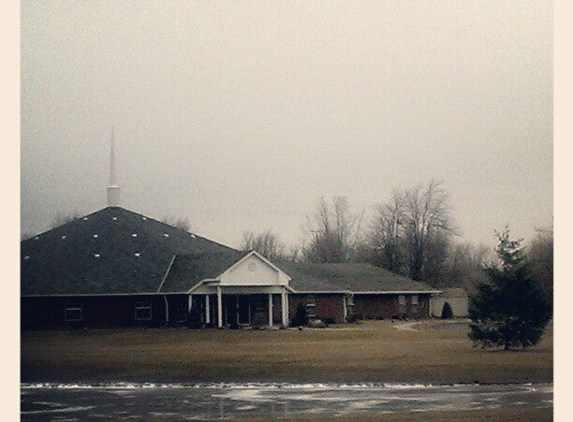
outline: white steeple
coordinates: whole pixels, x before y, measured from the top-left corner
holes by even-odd
[[[115,140],[114,129],[112,126],[111,135],[111,144],[110,167],[110,179],[109,184],[107,188],[107,203],[108,207],[118,207],[120,203],[120,187],[117,182],[116,168],[115,157]]]

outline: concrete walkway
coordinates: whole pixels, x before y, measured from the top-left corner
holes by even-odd
[[[420,323],[420,321],[417,321],[413,322],[394,322],[393,327],[399,330],[406,331],[418,331],[414,326]]]

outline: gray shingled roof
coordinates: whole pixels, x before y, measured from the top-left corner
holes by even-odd
[[[157,291],[175,255],[179,254],[224,253],[235,254],[236,250],[136,213],[117,207],[108,207],[21,242],[21,295],[52,295],[150,293]]]
[[[39,295],[74,295],[155,293],[161,288],[162,293],[186,292],[202,280],[216,277],[247,255],[250,251],[239,251],[139,214],[117,207],[108,207],[21,242],[21,292],[22,296]],[[368,264],[308,264],[279,261],[274,264],[292,278],[290,285],[295,292],[347,292],[436,291],[428,286]]]
[[[370,264],[354,263],[294,263],[286,261],[280,261],[275,264],[291,277],[290,287],[296,292],[375,292],[379,293],[404,291],[413,292],[439,292],[427,285],[393,273]]]
[[[168,275],[160,291],[163,293],[177,293],[186,292],[203,280],[215,278],[220,275],[226,270],[251,252],[230,250],[224,251],[179,255],[175,258]]]

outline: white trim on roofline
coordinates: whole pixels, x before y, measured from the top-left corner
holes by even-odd
[[[202,280],[192,288],[185,292],[181,292],[187,294],[191,294],[200,287],[208,283],[213,283],[212,286],[214,287],[219,286],[223,289],[228,288],[253,287],[267,288],[270,287],[283,287],[291,293],[297,293],[290,286],[278,285],[256,285],[258,284],[252,285],[225,285],[221,286],[218,284],[221,280],[213,279],[205,279]],[[200,294],[205,294],[204,292]]]
[[[190,294],[205,282],[216,282],[219,280],[210,279],[206,279],[201,281],[195,286],[187,292],[153,292],[131,293],[117,293],[77,294],[56,294],[34,295],[21,295],[22,298],[49,297],[95,297],[118,296],[154,296]],[[403,291],[352,291],[348,290],[340,291],[297,291],[289,286],[282,286],[291,293],[296,294],[437,294],[443,292],[439,290],[429,291],[413,291],[409,290]],[[245,287],[270,287],[268,286],[254,285],[244,286]],[[244,287],[242,286],[221,286],[222,288],[229,287]]]
[[[403,291],[363,291],[351,292],[354,294],[436,294],[442,292],[438,290],[431,290],[421,291],[423,290],[418,291],[414,290],[405,290]]]
[[[183,293],[190,294],[191,294],[205,283],[213,282],[217,282],[220,280],[214,279],[204,279],[200,281],[194,286],[186,292]]]
[[[244,261],[250,257],[254,255],[260,259],[268,265],[274,270],[285,275],[288,279],[289,283],[293,279],[286,273],[263,256],[254,250],[252,250],[244,256],[225,270],[215,278],[210,278],[201,280],[197,284],[187,291],[182,293],[192,294],[196,290],[202,286],[207,283],[220,283],[220,279],[222,275],[230,271],[234,268],[238,266]],[[234,286],[234,287],[267,287],[269,286],[258,285],[254,285],[250,286],[246,285],[242,285],[240,286]],[[283,286],[291,292],[294,293],[294,290],[288,285]],[[233,286],[221,286],[222,287],[233,287]]]
[[[246,255],[229,267],[215,278],[219,281],[222,275],[230,271],[241,264],[244,261],[253,255],[254,255],[260,259],[268,265],[274,270],[287,276],[289,282],[293,279],[286,273],[267,259],[263,256],[254,250],[250,250]]]
[[[322,291],[304,290],[298,291],[293,289],[292,293],[297,294],[437,294],[442,292],[438,290],[424,291],[407,290],[403,291],[353,291],[349,290],[333,291]]]
[[[85,294],[87,293],[79,294],[70,293],[68,294],[55,294],[33,295],[21,295],[22,298],[50,297],[97,297],[120,296],[162,296],[168,294],[181,294],[179,293],[169,293],[147,292],[140,293],[103,293]]]

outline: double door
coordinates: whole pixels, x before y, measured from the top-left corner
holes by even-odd
[[[260,320],[267,310],[265,305],[264,296],[262,295],[223,295],[223,318],[224,324],[232,327],[245,326],[251,325],[255,322]]]

